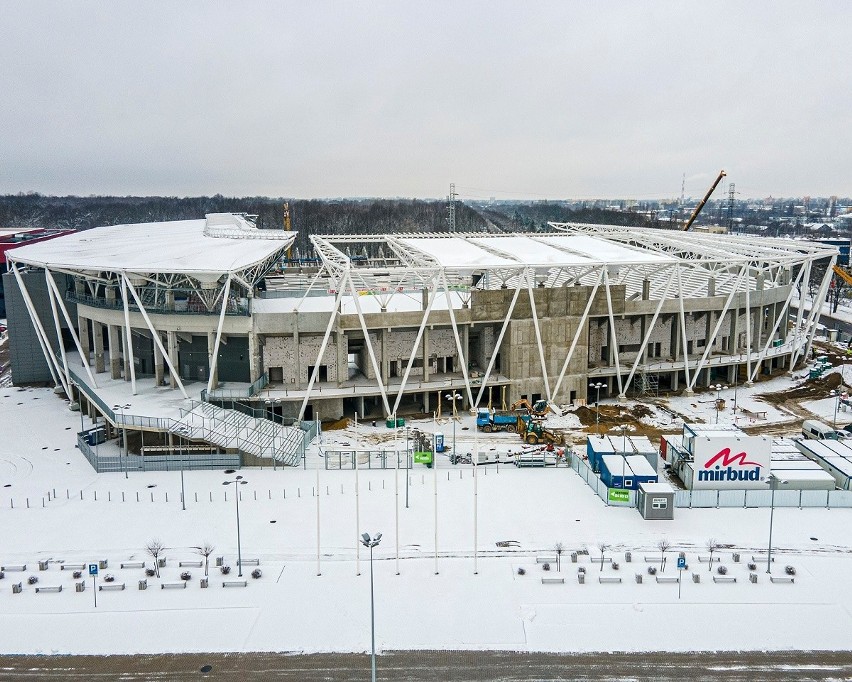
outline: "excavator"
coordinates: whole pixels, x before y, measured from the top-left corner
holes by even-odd
[[[722,179],[726,174],[726,170],[721,170],[715,181],[707,192],[704,197],[695,208],[692,214],[682,228],[682,231],[688,231],[693,223],[696,219]]]
[[[533,421],[526,422],[520,415],[517,419],[516,430],[527,444],[532,445],[543,443],[558,445],[564,445],[564,438],[563,434],[552,431],[544,427],[541,423]]]
[[[509,411],[526,410],[529,415],[535,418],[544,418],[550,411],[559,416],[563,415],[561,411],[554,403],[543,400],[539,400],[532,404],[525,398],[523,398],[511,404]]]

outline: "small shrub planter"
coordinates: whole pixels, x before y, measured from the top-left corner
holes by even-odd
[[[220,570],[223,575],[226,575],[230,573],[231,569],[231,567],[226,565],[220,566]]]
[[[38,577],[33,575],[30,575],[27,580],[28,584],[33,585],[37,583],[38,583]]]
[[[148,577],[154,577],[156,574],[156,570],[153,568],[146,568],[145,571],[145,575]]]
[[[252,578],[257,579],[258,579],[262,576],[262,572],[261,569],[257,568],[253,570],[251,574]]]
[[[181,579],[185,581],[187,581],[191,580],[191,572],[187,571],[183,571],[180,575]]]
[[[103,577],[104,582],[111,583],[115,581],[115,576],[112,574],[105,574]]]
[[[525,575],[526,574],[526,570],[522,567],[519,567],[517,570],[517,574],[521,576]]]
[[[546,571],[550,571],[551,569],[551,567],[549,563],[544,563],[542,567],[543,570]]]
[[[82,576],[82,571],[78,571],[73,571],[72,575],[74,579],[80,579]]]

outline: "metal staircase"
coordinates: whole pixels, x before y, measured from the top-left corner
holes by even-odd
[[[295,466],[300,462],[303,451],[305,434],[300,428],[293,426],[285,426],[263,418],[255,418],[238,411],[216,406],[210,403],[197,403],[170,427],[169,431],[185,438],[203,441],[223,448],[236,449],[243,453],[264,458],[270,458],[284,465]]]

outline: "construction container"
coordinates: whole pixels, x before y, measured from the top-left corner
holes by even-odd
[[[614,455],[617,451],[615,446],[608,436],[589,436],[587,439],[587,449],[586,451],[589,465],[595,473],[600,472],[600,458],[605,455]]]

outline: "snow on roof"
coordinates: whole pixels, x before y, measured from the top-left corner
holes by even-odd
[[[651,465],[644,456],[638,455],[628,455],[625,457],[628,465],[635,475],[648,476],[656,476],[657,472]]]
[[[646,493],[674,493],[674,489],[670,484],[663,482],[642,482],[638,485],[642,491]]]
[[[208,232],[208,219],[107,226],[78,232],[51,240],[22,246],[7,252],[11,260],[39,267],[58,269],[92,271],[119,271],[153,273],[206,273],[221,274],[240,271],[262,262],[291,245],[295,238],[295,232],[249,228],[245,219],[231,215],[230,236],[217,236],[227,232],[220,214],[210,214],[215,217],[215,232]]]

